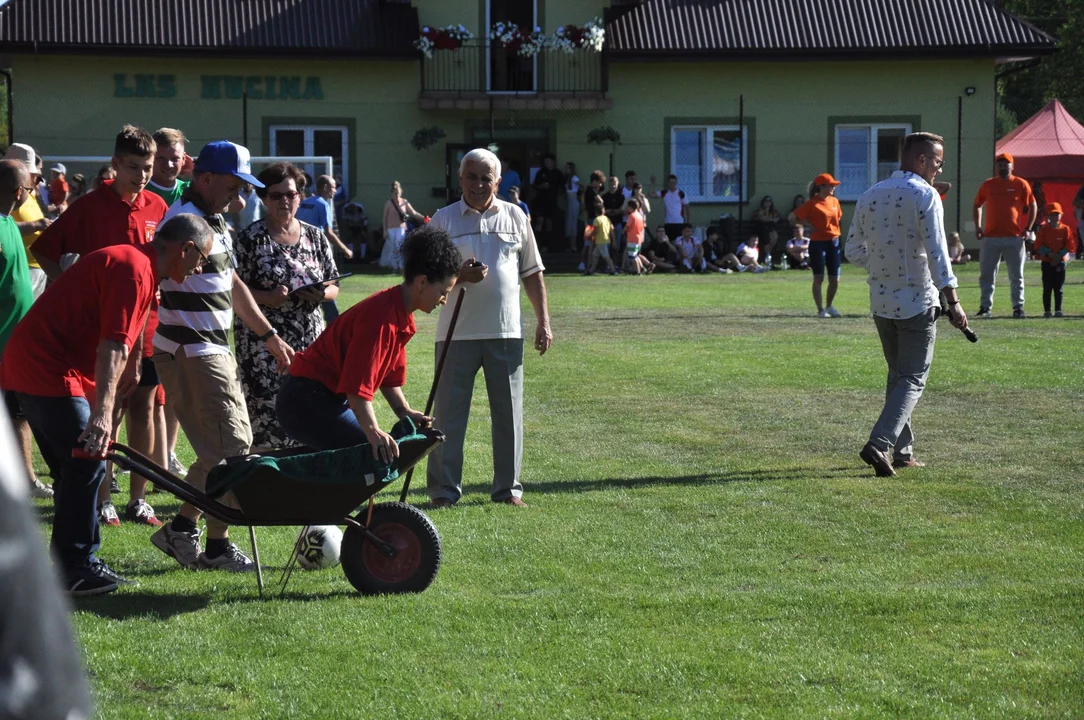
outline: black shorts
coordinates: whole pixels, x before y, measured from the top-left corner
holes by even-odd
[[[160,380],[154,363],[152,358],[142,358],[141,365],[141,375],[139,383],[139,387],[154,387],[160,384]]]
[[[25,419],[25,415],[22,410],[14,391],[3,391],[3,399],[7,412],[12,420],[19,419]]]

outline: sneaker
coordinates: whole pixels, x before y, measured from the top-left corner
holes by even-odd
[[[180,478],[184,478],[187,473],[186,467],[180,462],[175,453],[170,453],[169,470],[170,472]]]
[[[1053,317],[1053,314],[1049,311],[1045,311],[1043,315],[1044,318],[1049,318]]]
[[[580,262],[577,267],[578,272],[582,272],[586,271],[586,267],[585,263],[581,262]]]
[[[150,540],[153,545],[177,561],[184,568],[195,568],[200,554],[200,538],[201,532],[198,527],[192,532],[177,531],[172,528],[172,524],[165,524],[151,536]]]
[[[756,274],[767,272],[771,269],[770,268],[765,266],[760,266],[756,268],[752,271]]]
[[[828,306],[825,310],[829,317],[835,318],[839,318],[841,315],[838,310],[833,307],[835,306]]]
[[[210,558],[204,553],[200,553],[198,557],[198,567],[202,569],[223,570],[231,572],[247,572],[256,570],[255,563],[249,558],[235,545],[230,543],[224,553],[215,558]]]
[[[113,503],[109,502],[105,502],[100,505],[98,510],[100,523],[105,525],[114,526],[120,526],[120,521],[119,516]]]
[[[820,318],[827,318],[831,317],[826,309],[825,310],[821,310],[817,313],[817,317]]]
[[[98,567],[84,568],[66,582],[65,590],[68,595],[74,597],[80,597],[100,595],[116,591],[120,585],[117,581],[101,573]]]
[[[30,493],[31,497],[36,498],[51,498],[54,496],[54,492],[53,488],[36,479],[31,482]]]
[[[737,269],[739,273],[748,271],[749,266],[747,265],[739,264],[737,268]]]
[[[987,318],[992,317],[992,314],[990,308],[985,307],[981,307],[975,317],[983,318]]]
[[[1059,310],[1055,311],[1054,316],[1055,317],[1059,318],[1064,317],[1063,311]]]
[[[115,471],[110,479],[110,494],[120,494],[120,489]]]
[[[732,274],[732,270],[728,268],[718,268],[718,271],[722,274]]]
[[[1017,306],[1019,307],[1014,308],[1013,312],[1012,317],[1016,319],[1022,319],[1026,318],[1026,314],[1022,306]]]
[[[117,468],[114,472],[115,476],[125,475],[129,474],[129,470],[121,468]]]
[[[156,518],[153,508],[144,499],[140,498],[132,501],[127,505],[125,518],[134,522],[155,527],[162,527],[162,522]]]
[[[128,579],[120,575],[103,561],[99,559],[94,559],[92,566],[92,571],[96,574],[108,580],[111,580],[118,585],[126,585],[135,586],[139,584],[138,581]]]

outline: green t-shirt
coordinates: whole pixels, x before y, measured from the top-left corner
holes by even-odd
[[[163,188],[152,181],[147,182],[145,189],[161,197],[166,203],[167,207],[171,207],[181,196],[186,189],[191,185],[190,181],[182,181],[176,180],[172,189]]]
[[[0,352],[1,354],[15,326],[27,312],[33,302],[33,292],[26,255],[20,231],[12,218],[6,215],[0,215]]]

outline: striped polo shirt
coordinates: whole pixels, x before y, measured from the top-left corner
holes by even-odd
[[[154,348],[175,355],[182,353],[188,357],[193,357],[231,353],[229,333],[233,317],[232,289],[234,280],[234,258],[232,241],[221,215],[206,215],[193,202],[182,199],[170,208],[163,220],[163,224],[175,215],[187,213],[204,217],[215,231],[212,247],[201,273],[189,276],[182,284],[167,278],[160,283],[161,296],[158,328],[153,340]]]

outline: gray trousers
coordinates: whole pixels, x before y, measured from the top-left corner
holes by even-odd
[[[479,369],[483,371],[490,408],[493,463],[492,500],[500,502],[511,496],[521,497],[523,490],[520,480],[523,449],[522,395],[523,383],[523,339],[488,339],[484,340],[452,340],[438,386],[434,407],[434,426],[445,433],[447,440],[428,456],[427,484],[430,498],[458,501],[462,494],[462,475],[465,439],[476,375]],[[437,342],[434,355],[438,361],[444,342]]]
[[[888,366],[885,403],[881,414],[868,439],[874,447],[897,458],[907,458],[913,454],[914,437],[911,425],[911,415],[923,392],[932,362],[936,335],[936,321],[940,308],[932,307],[916,316],[902,320],[873,316]]]
[[[1020,237],[984,237],[981,242],[980,265],[980,307],[992,308],[996,280],[1000,261],[1004,258],[1011,286],[1010,291],[1013,309],[1024,305],[1024,286],[1023,273],[1026,254],[1024,240]]]

